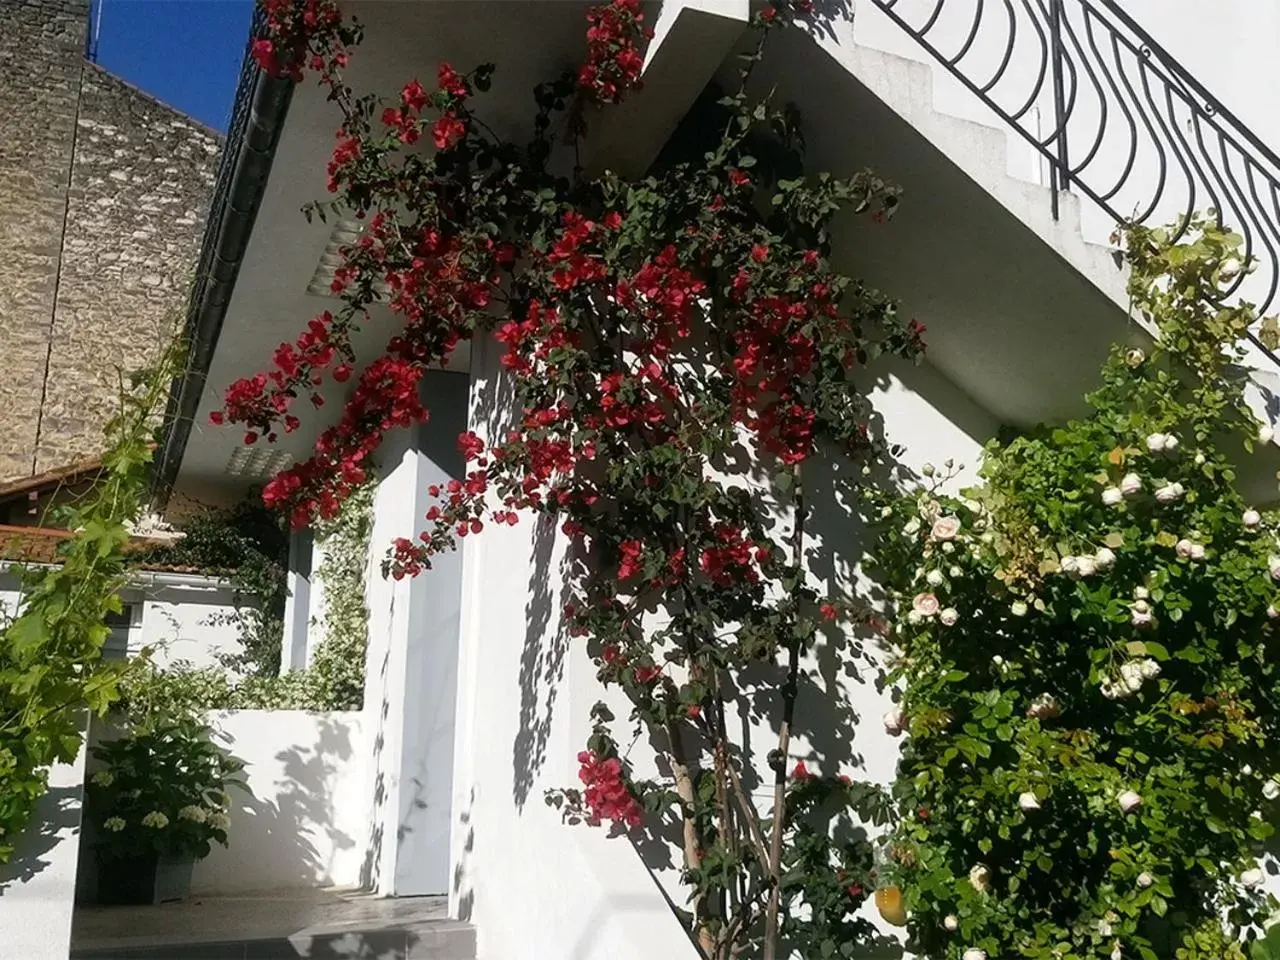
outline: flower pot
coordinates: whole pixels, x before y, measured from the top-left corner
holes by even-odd
[[[190,858],[159,858],[154,855],[147,857],[100,859],[98,864],[97,903],[104,905],[147,905],[181,900],[189,896],[194,860]]]

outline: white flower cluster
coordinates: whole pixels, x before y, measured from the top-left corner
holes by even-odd
[[[1175,545],[1175,551],[1178,557],[1197,561],[1204,560],[1206,556],[1206,550],[1203,544],[1189,538],[1180,538]]]
[[[1158,662],[1150,658],[1140,658],[1124,663],[1120,668],[1118,678],[1106,680],[1101,684],[1101,693],[1108,699],[1114,700],[1126,698],[1139,691],[1145,681],[1159,676],[1161,669]]]
[[[1063,557],[1059,563],[1059,569],[1065,574],[1074,578],[1087,578],[1098,572],[1105,571],[1114,566],[1116,559],[1114,551],[1107,547],[1101,547],[1093,555],[1075,555]]]
[[[1135,473],[1130,472],[1124,475],[1118,486],[1106,487],[1102,493],[1102,501],[1105,505],[1112,506],[1120,504],[1126,498],[1135,496],[1143,490],[1143,484],[1141,478]]]
[[[1026,716],[1041,719],[1053,719],[1060,715],[1060,706],[1056,698],[1047,693],[1040,695],[1033,700],[1026,710]]]
[[[231,824],[230,818],[225,812],[217,811],[208,815],[208,822],[211,827],[216,830],[224,831],[228,830]]]
[[[196,805],[189,805],[182,808],[178,811],[178,818],[204,824],[208,818],[208,814],[204,808]]]
[[[1152,453],[1171,453],[1175,451],[1179,445],[1179,439],[1173,434],[1153,433],[1146,438],[1146,445],[1148,450]]]
[[[169,823],[169,819],[164,813],[157,811],[151,811],[143,816],[141,820],[142,825],[158,829],[164,829]]]
[[[91,779],[94,784],[99,786],[106,787],[111,785],[114,781],[114,775],[108,770],[103,769],[95,772]]]
[[[120,832],[125,828],[126,824],[125,820],[117,816],[113,816],[104,820],[103,825],[104,829],[111,832]]]

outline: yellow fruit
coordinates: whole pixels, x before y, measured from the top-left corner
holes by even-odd
[[[896,885],[875,890],[875,904],[880,914],[885,921],[894,926],[905,926],[907,922],[907,915],[903,902],[902,893]]]

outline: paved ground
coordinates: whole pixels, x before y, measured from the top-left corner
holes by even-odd
[[[179,903],[140,907],[79,907],[74,918],[71,957],[80,960],[284,960],[296,957],[362,960],[466,960],[474,956],[474,932],[469,926],[447,919],[447,900],[442,897],[383,899],[338,891],[304,890],[267,892],[237,897],[205,897]]]

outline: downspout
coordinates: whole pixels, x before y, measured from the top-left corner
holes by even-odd
[[[152,493],[155,509],[163,509],[171,493],[206,383],[208,372],[266,186],[295,84],[287,78],[271,77],[259,69],[247,51],[236,96],[236,106],[226,140],[204,235],[185,326],[187,353],[184,372],[173,381],[163,424],[159,452],[153,468]],[[250,41],[259,32],[256,20]]]

